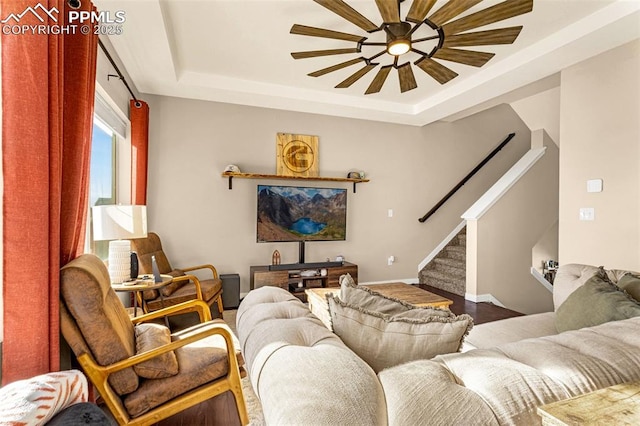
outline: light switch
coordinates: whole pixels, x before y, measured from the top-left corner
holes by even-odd
[[[593,208],[580,208],[579,217],[580,221],[593,221],[595,218],[595,209]]]
[[[388,217],[391,218],[392,218],[394,213],[393,210],[394,209],[388,209]]]
[[[587,192],[592,193],[602,192],[603,188],[603,180],[601,179],[593,179],[587,181]]]

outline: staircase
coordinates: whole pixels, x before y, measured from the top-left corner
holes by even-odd
[[[453,238],[447,244],[440,253],[419,272],[419,283],[438,288],[461,296],[465,296],[466,286],[466,227],[463,227],[461,231]]]

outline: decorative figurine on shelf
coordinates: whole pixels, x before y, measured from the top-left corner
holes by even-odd
[[[278,250],[275,250],[272,255],[272,265],[280,265],[281,263],[281,256]]]

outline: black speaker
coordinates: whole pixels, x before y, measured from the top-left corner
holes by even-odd
[[[138,257],[136,252],[132,252],[131,251],[130,256],[131,274],[130,272],[131,279],[135,279],[138,277],[139,273],[139,268]]]

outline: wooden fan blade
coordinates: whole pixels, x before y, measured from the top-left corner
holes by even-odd
[[[361,78],[370,71],[378,65],[376,64],[367,64],[362,68],[334,87],[337,88],[345,88],[350,87],[354,83]]]
[[[315,2],[328,9],[350,22],[368,32],[372,32],[377,30],[380,28],[377,26],[342,0],[314,0]]]
[[[414,0],[412,3],[408,13],[405,20],[416,23],[424,21],[425,18],[437,0]]]
[[[393,65],[388,65],[386,66],[382,66],[364,94],[369,94],[378,93],[381,89],[390,71],[393,67]]]
[[[446,83],[457,76],[458,74],[452,70],[425,56],[423,57],[414,63],[414,64],[420,68],[441,84],[445,84]]]
[[[357,42],[358,43],[362,42],[367,39],[367,37],[325,29],[294,24],[289,32],[292,34],[303,35],[308,36],[319,37]]]
[[[397,68],[398,72],[400,85],[400,89],[402,93],[416,88],[417,86],[410,62],[407,62]]]
[[[459,33],[471,29],[476,28],[526,13],[531,12],[533,8],[533,0],[507,0],[496,5],[451,22],[443,26],[443,30],[446,35]]]
[[[429,17],[429,20],[439,26],[441,26],[445,23],[454,18],[483,0],[450,0],[446,4]]]
[[[477,67],[481,67],[495,55],[494,53],[481,52],[475,51],[457,49],[441,48],[436,51],[432,58],[450,61],[460,63]]]
[[[351,60],[334,65],[314,72],[308,74],[308,76],[317,77],[321,76],[326,74],[358,63],[364,60],[364,58],[357,58]]]
[[[376,4],[382,17],[384,23],[400,23],[400,11],[399,4],[398,0],[376,0]]]
[[[522,28],[522,26],[475,32],[445,36],[443,47],[470,46],[509,44],[513,43],[519,34]]]
[[[346,48],[344,49],[340,49],[322,50],[314,51],[292,52],[291,54],[294,59],[299,59],[315,57],[324,56],[343,54],[354,53],[358,53],[361,51],[357,48]]]

